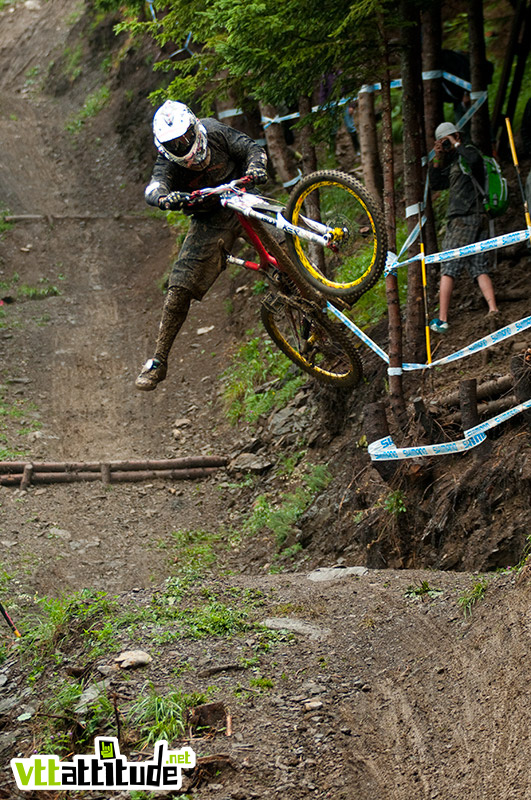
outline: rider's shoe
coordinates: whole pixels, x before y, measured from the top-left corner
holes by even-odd
[[[440,333],[444,333],[448,331],[449,325],[447,321],[443,321],[437,318],[432,319],[429,325],[430,330]]]
[[[140,373],[136,379],[135,385],[138,390],[145,391],[150,391],[155,389],[158,384],[165,379],[167,371],[167,366],[165,362],[163,362],[156,358],[150,358],[144,365]]]

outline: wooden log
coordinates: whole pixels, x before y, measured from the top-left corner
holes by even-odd
[[[217,467],[206,467],[202,468],[196,468],[172,470],[141,471],[137,470],[128,472],[111,472],[111,483],[127,481],[155,480],[159,479],[180,480],[195,480],[209,477],[217,472]]]
[[[512,389],[514,381],[512,375],[506,375],[491,380],[477,386],[476,393],[477,400],[485,400],[488,398],[493,398]],[[459,404],[459,389],[438,400],[439,403],[445,406],[453,406]]]
[[[111,474],[110,465],[105,463],[101,463],[101,479],[103,483],[107,485],[111,483]]]
[[[492,417],[501,412],[513,407],[519,403],[515,395],[511,395],[486,403],[482,403],[477,406],[478,415],[481,417]],[[456,411],[442,418],[441,424],[445,426],[457,423],[461,423],[462,418],[461,411]]]
[[[381,402],[375,402],[367,405],[364,412],[363,428],[368,444],[389,436],[389,428],[384,404]],[[385,481],[390,480],[395,473],[397,468],[396,461],[373,461],[373,466]]]
[[[225,467],[228,463],[228,458],[223,456],[192,456],[172,459],[159,460],[115,461],[107,462],[111,471],[124,470],[130,471],[134,470],[183,469],[202,467]],[[34,462],[33,466],[34,472],[97,472],[101,474],[102,462]],[[0,462],[0,473],[22,473],[27,462]]]
[[[514,380],[514,392],[519,404],[531,399],[531,348],[527,348],[526,350],[512,357],[510,365],[511,370]],[[524,417],[527,422],[531,422],[531,411],[524,411]]]
[[[142,470],[110,472],[110,483],[123,482],[129,482],[164,479],[169,480],[195,480],[209,477],[217,472],[217,467],[196,468],[173,470]],[[101,471],[77,471],[73,472],[32,472],[32,484],[69,483],[88,481],[93,482],[102,480]],[[23,474],[10,474],[8,475],[0,475],[0,485],[13,486],[20,485],[23,478]]]
[[[42,221],[46,221],[50,223],[54,221],[65,221],[69,220],[78,221],[103,220],[107,219],[141,221],[156,221],[160,224],[160,220],[152,216],[137,214],[122,214],[118,212],[111,214],[52,214],[48,215],[40,214],[29,214],[7,215],[2,218],[7,223]]]
[[[20,489],[24,491],[27,490],[28,486],[31,484],[33,472],[33,465],[30,463],[25,465],[22,477],[20,484]]]
[[[435,438],[437,434],[436,426],[432,417],[427,412],[423,399],[420,396],[413,399],[414,416],[421,424],[430,442],[435,442]]]
[[[475,378],[460,381],[459,388],[460,395],[461,425],[464,432],[479,424],[479,417],[477,405],[477,382]],[[480,459],[485,458],[490,451],[491,444],[487,439],[483,443],[474,448],[474,457]]]

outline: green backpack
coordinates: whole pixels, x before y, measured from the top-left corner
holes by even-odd
[[[464,159],[460,158],[460,166],[462,171],[470,176],[482,195],[484,208],[489,217],[493,218],[501,216],[507,210],[509,203],[509,196],[507,180],[503,175],[500,166],[494,157],[487,156],[482,154],[485,174],[485,181],[483,187],[478,183]]]

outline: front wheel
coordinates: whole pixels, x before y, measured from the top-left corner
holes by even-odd
[[[363,372],[361,361],[353,343],[338,323],[328,318],[325,313],[311,308],[299,299],[270,295],[261,304],[261,319],[268,334],[282,352],[303,370],[321,383],[346,388],[354,387],[361,379]]]
[[[359,181],[344,173],[333,170],[321,170],[306,176],[295,187],[286,206],[285,218],[291,223],[311,233],[321,234],[326,228],[331,238],[327,247],[304,239],[304,234],[286,234],[288,252],[296,266],[308,282],[327,296],[339,298],[351,304],[375,284],[384,269],[387,247],[384,217],[379,205]]]

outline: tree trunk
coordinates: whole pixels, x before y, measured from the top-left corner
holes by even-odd
[[[317,168],[317,159],[315,147],[311,141],[311,135],[313,131],[313,126],[309,118],[312,106],[311,98],[306,96],[301,96],[298,103],[301,120],[308,117],[307,121],[300,129],[300,140],[303,165],[303,174],[305,175],[315,171]]]
[[[357,128],[360,145],[361,161],[365,186],[370,193],[377,199],[381,199],[383,186],[381,165],[378,150],[378,143],[374,102],[374,92],[362,90],[359,94],[358,101],[358,121]]]
[[[344,122],[341,122],[335,136],[335,154],[341,170],[347,173],[352,173],[356,159],[356,152],[352,138]]]
[[[402,372],[402,326],[397,273],[386,275],[386,294],[388,310],[389,352],[389,394],[392,411],[401,430],[407,429],[407,415],[403,391]],[[392,127],[390,81],[388,68],[382,82],[382,133],[384,210],[389,251],[396,251],[396,209],[394,189],[394,161],[392,137]],[[389,60],[386,53],[386,67]]]
[[[279,181],[283,184],[290,182],[295,177],[296,171],[295,164],[293,156],[286,143],[283,128],[281,123],[272,123],[264,128],[265,135],[268,153],[272,167]],[[273,120],[277,115],[277,109],[270,104],[260,103],[260,109],[262,116]]]
[[[527,0],[518,0],[513,19],[510,36],[505,52],[505,57],[499,81],[497,94],[492,114],[491,123],[491,130],[493,139],[497,139],[499,129],[501,128],[502,135],[505,131],[502,110],[511,76],[512,67],[514,59],[518,46],[518,39],[521,32],[527,3]]]
[[[461,424],[463,433],[479,424],[479,415],[477,405],[477,380],[474,378],[460,381],[459,388],[459,397],[461,416]],[[474,454],[475,458],[480,459],[484,458],[491,452],[491,443],[487,438],[484,442],[474,448]]]
[[[434,72],[439,69],[441,60],[442,25],[441,20],[441,5],[440,0],[435,0],[432,7],[422,14],[423,69],[428,72]],[[433,146],[433,138],[436,127],[444,118],[444,113],[441,88],[441,78],[423,80],[424,98],[425,144],[426,148],[424,154],[426,158]],[[426,253],[433,253],[438,251],[435,219],[430,194],[428,193],[425,211],[426,215],[426,223],[424,231],[426,249]],[[428,297],[435,293],[428,277]]]
[[[517,61],[514,72],[508,101],[505,114],[512,122],[513,120],[517,101],[520,93],[525,72],[526,64],[531,46],[531,6],[528,2],[524,17],[523,26],[520,43],[517,52]],[[506,128],[504,124],[504,131],[505,135],[500,146],[501,153],[503,154],[508,140]]]
[[[484,35],[483,0],[469,0],[468,9],[469,55],[471,78],[471,88],[472,94],[487,90],[487,85],[485,81],[485,73],[486,53]],[[483,152],[488,155],[492,155],[492,146],[488,107],[488,102],[484,102],[472,117],[471,122],[471,138],[475,145]]]
[[[385,408],[383,402],[377,402],[366,405],[364,410],[363,425],[363,431],[369,444],[373,442],[389,436],[389,430]],[[396,472],[398,465],[396,461],[389,460],[373,461],[373,466],[385,481],[389,481]]]
[[[402,19],[409,24],[402,26],[401,33],[402,112],[404,133],[403,138],[404,188],[406,208],[419,205],[423,197],[422,168],[423,111],[422,92],[420,29],[419,12],[413,0],[401,0],[400,7]],[[408,268],[408,285],[406,331],[406,345],[409,361],[425,361],[423,293],[421,268],[420,261],[415,261]],[[413,230],[418,219],[418,214],[407,215],[408,233]],[[416,242],[409,250],[408,255],[413,256],[419,253],[419,246]]]
[[[427,72],[435,72],[440,69],[442,38],[441,5],[440,0],[435,0],[432,6],[422,14],[423,70]],[[434,132],[437,126],[444,118],[444,114],[441,87],[441,78],[432,78],[423,81],[426,142],[428,152],[432,149]]]

